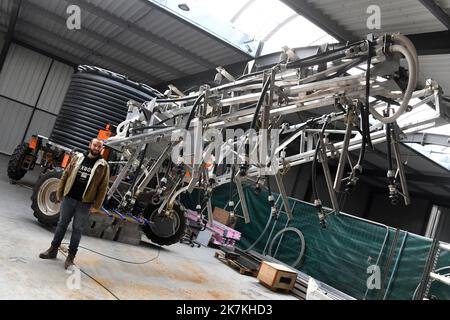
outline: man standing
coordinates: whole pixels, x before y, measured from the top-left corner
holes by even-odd
[[[65,262],[65,269],[74,264],[74,260],[81,238],[82,232],[90,213],[97,211],[101,208],[103,202],[108,188],[109,178],[109,165],[101,156],[101,152],[103,148],[103,142],[95,138],[90,142],[89,149],[86,153],[75,155],[65,169],[57,189],[57,202],[62,200],[59,219],[53,240],[49,249],[38,256],[43,259],[54,259],[57,257],[58,249],[64,237],[69,224],[73,217],[72,232],[69,248],[69,252]]]

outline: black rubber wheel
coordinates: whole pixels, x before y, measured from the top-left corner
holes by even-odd
[[[24,160],[26,156],[29,152],[29,147],[28,143],[25,143],[18,145],[14,151],[13,152],[9,160],[7,170],[8,177],[13,180],[18,180],[22,179],[27,172],[27,170],[26,169],[22,169],[22,165]]]
[[[171,213],[170,217],[166,217],[164,214],[158,215],[157,211],[159,207],[150,204],[147,208],[144,217],[154,223],[150,226],[144,224],[143,230],[147,238],[153,242],[160,245],[171,245],[180,241],[183,236],[184,236],[186,227],[186,218],[179,204],[175,204]]]
[[[32,202],[31,207],[34,211],[34,215],[40,223],[53,226],[56,225],[59,219],[60,211],[60,203],[56,203],[56,191],[62,174],[62,170],[52,170],[40,176],[33,188],[33,193],[31,197]]]

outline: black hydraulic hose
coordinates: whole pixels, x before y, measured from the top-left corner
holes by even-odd
[[[336,52],[338,53],[333,53],[331,54],[327,53],[328,55],[321,57],[317,58],[317,56],[312,60],[300,60],[294,61],[288,64],[288,67],[294,68],[303,67],[307,67],[325,63],[335,60],[341,59],[347,56],[345,52]]]
[[[168,161],[167,168],[165,176],[168,176],[170,171],[172,167],[172,161]]]
[[[196,110],[201,101],[205,96],[205,94],[201,94],[196,100],[193,105],[187,121],[185,128],[187,130],[189,129],[190,123],[194,117]]]
[[[236,166],[232,165],[231,170],[231,174],[229,186],[229,203],[233,201],[233,187],[235,171],[235,167]]]
[[[316,149],[314,155],[313,161],[312,164],[312,178],[311,182],[313,194],[313,199],[316,200],[318,199],[318,195],[316,183],[317,176],[316,172],[317,160],[318,155],[318,151],[320,147],[320,141],[318,141],[316,145]]]
[[[315,55],[287,63],[287,67],[295,68],[296,67],[309,66],[318,64],[345,57],[345,52],[333,56],[333,54],[338,52],[343,51],[356,45],[360,44],[365,41],[359,41],[354,43],[353,43],[343,47],[327,51],[320,54]],[[265,66],[266,69],[247,74],[241,76],[236,80],[241,80],[252,76],[256,76],[262,74],[266,70],[271,68],[277,65],[277,63],[271,64]]]
[[[362,131],[361,136],[362,138],[360,151],[357,163],[357,166],[360,166],[363,160],[364,160],[366,148],[367,140],[367,135],[366,128],[364,125],[364,120],[363,120],[365,117],[364,110],[364,106],[359,100],[357,104],[360,110],[361,116],[361,127]],[[370,136],[370,131],[369,134]]]
[[[255,114],[254,114],[250,127],[250,129],[254,129],[255,128],[257,119],[262,105],[266,94],[271,82],[271,77],[269,77],[266,81],[263,87],[261,94],[257,103],[256,106]]]
[[[387,152],[388,170],[390,171],[394,170],[393,169],[392,152],[391,147],[391,124],[389,123],[387,124],[386,125],[386,144]],[[388,106],[388,110],[385,111],[387,112],[384,112],[384,116],[387,117],[389,116],[389,104]]]
[[[252,121],[250,125],[250,129],[254,129],[255,128],[257,119],[262,105],[266,94],[271,82],[271,77],[269,77],[264,84],[261,94],[256,105],[256,109]],[[249,158],[250,149],[249,151],[249,143],[248,138],[244,146],[245,154],[245,158],[247,162]],[[245,168],[248,164],[248,161],[244,166]]]
[[[362,63],[365,59],[364,55],[351,63],[345,67],[345,69],[337,71],[336,73],[332,75],[327,77],[326,79],[329,79],[338,77],[344,74],[349,70],[357,66]]]
[[[266,177],[267,181],[268,194],[271,195],[272,195],[271,187],[270,183],[270,179],[267,175]]]
[[[361,40],[354,43],[352,43],[343,47],[331,50],[326,51],[319,54],[304,58],[305,59],[301,59],[288,63],[288,66],[291,66],[298,62],[303,62],[311,60],[316,60],[314,59],[325,57],[325,56],[340,52],[340,51],[344,51],[354,46],[362,43],[366,41],[367,40]]]
[[[396,101],[392,99],[378,95],[376,95],[373,97],[377,100],[375,101],[382,101],[387,103],[391,105],[392,105],[401,106],[399,105],[401,104]]]
[[[364,160],[366,148],[366,139],[364,133],[362,136],[362,139],[360,151],[357,163],[357,166],[360,166],[363,160]]]
[[[370,135],[369,116],[369,108],[370,86],[370,69],[372,53],[371,50],[371,45],[369,41],[367,41],[368,47],[366,74],[366,78],[365,105],[358,101],[358,107],[360,108],[361,118],[362,139],[360,151],[357,163],[357,166],[360,166],[365,156],[366,149],[366,145],[373,149],[373,145],[372,144]]]
[[[177,116],[175,116],[162,120],[155,124],[156,125],[160,125],[166,123],[168,121],[172,120]]]
[[[301,59],[287,63],[287,67],[290,68],[306,67],[315,65],[323,63],[342,58],[346,56],[345,52],[341,52],[335,53],[335,51],[329,51],[324,53]],[[237,80],[241,80],[249,77],[263,74],[265,70],[267,70],[277,65],[278,64],[271,64],[265,67],[268,67],[263,70],[244,75],[238,78]],[[341,51],[342,49],[337,50]]]
[[[318,195],[316,182],[317,178],[317,168],[318,154],[322,137],[326,129],[328,122],[328,117],[327,117],[322,127],[319,139],[317,142],[313,160],[312,165],[312,182],[311,180],[314,200],[315,200],[319,199]]]
[[[372,149],[374,149],[373,148],[370,135],[369,120],[369,108],[370,86],[370,72],[372,53],[372,47],[370,41],[367,40],[368,50],[367,59],[366,76],[365,105],[363,109],[364,111],[363,120],[362,125],[363,123],[363,132],[365,132],[366,136],[366,142],[368,146]]]

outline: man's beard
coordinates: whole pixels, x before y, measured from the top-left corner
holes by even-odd
[[[100,152],[96,150],[92,149],[90,149],[90,151],[91,155],[95,156],[99,156]]]

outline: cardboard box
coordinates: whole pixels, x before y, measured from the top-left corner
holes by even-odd
[[[233,222],[228,211],[218,207],[215,207],[213,211],[213,216],[214,220],[222,224],[230,227],[231,225],[232,227]]]
[[[297,277],[297,272],[294,270],[283,265],[274,263],[272,262],[262,261],[257,277],[261,283],[267,287],[272,290],[282,289],[287,291],[292,290],[295,284]]]

